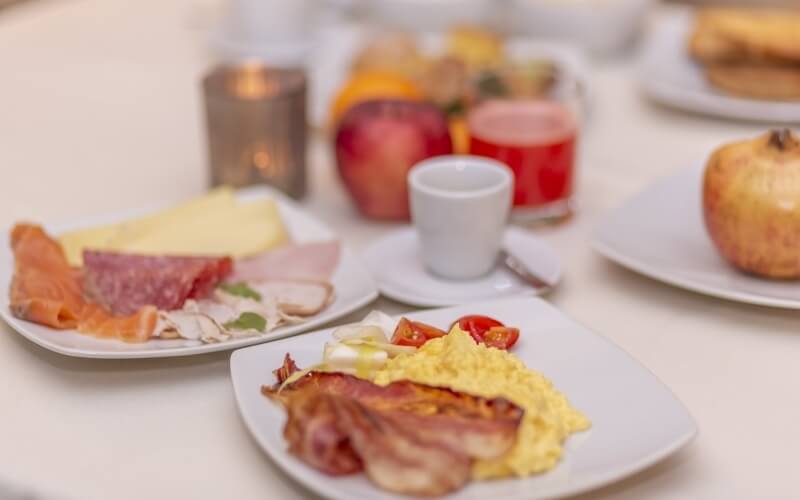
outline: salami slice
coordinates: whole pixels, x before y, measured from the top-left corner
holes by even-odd
[[[105,306],[115,314],[121,315],[133,313],[143,306],[150,305],[162,310],[180,309],[188,298],[200,299],[209,296],[217,284],[232,271],[233,263],[229,257],[194,257],[148,256],[99,251],[86,250],[83,254],[82,284],[84,296],[88,300]]]

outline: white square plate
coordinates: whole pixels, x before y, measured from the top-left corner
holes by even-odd
[[[6,231],[0,239],[0,315],[19,333],[36,344],[58,353],[76,357],[118,359],[123,358],[149,358],[193,355],[236,348],[280,339],[318,327],[360,308],[374,300],[379,293],[369,273],[353,253],[343,246],[339,264],[331,280],[335,290],[335,300],[321,313],[300,324],[281,327],[263,336],[239,339],[215,344],[202,344],[196,341],[180,340],[151,340],[145,343],[135,344],[114,340],[100,339],[80,334],[73,330],[57,330],[15,318],[10,314],[8,292],[13,272],[13,256],[11,252]],[[335,239],[336,235],[331,229],[304,211],[293,201],[275,189],[259,186],[238,191],[238,199],[245,200],[272,198],[276,200],[283,220],[292,240],[299,243]],[[151,212],[163,207],[151,207],[122,214],[86,219],[72,224],[61,226],[45,226],[50,234],[59,234],[63,231],[100,224],[117,222],[135,216]]]
[[[666,16],[654,25],[642,49],[638,79],[643,90],[650,97],[663,104],[694,113],[702,113],[727,118],[766,122],[800,122],[800,102],[757,100],[730,95],[716,89],[707,82],[701,67],[690,58],[687,47],[687,42],[693,21],[693,9],[681,9],[670,16]]]
[[[501,500],[563,497],[593,489],[630,475],[670,455],[689,442],[696,433],[695,423],[681,402],[650,372],[613,344],[569,319],[556,309],[540,299],[524,297],[410,314],[407,316],[442,328],[464,314],[484,314],[521,328],[520,340],[513,352],[530,368],[543,372],[570,401],[592,421],[592,429],[572,436],[567,442],[563,460],[548,473],[528,478],[475,482],[447,498],[483,500],[489,498]],[[320,495],[339,500],[366,498],[385,500],[402,498],[376,489],[363,474],[340,478],[329,477],[309,467],[288,453],[282,433],[285,417],[285,411],[261,396],[260,385],[275,383],[271,370],[281,365],[285,353],[291,353],[301,368],[320,362],[324,341],[331,339],[331,330],[325,330],[285,340],[235,351],[231,358],[231,374],[237,401],[245,423],[259,444],[286,473]]]
[[[800,308],[800,286],[797,282],[762,279],[741,273],[723,260],[707,234],[702,216],[701,197],[703,166],[698,166],[657,182],[606,216],[593,235],[593,248],[608,258],[632,270],[669,284],[702,293],[732,300],[761,305],[794,309]]]

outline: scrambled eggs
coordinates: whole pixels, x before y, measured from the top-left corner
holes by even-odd
[[[571,406],[563,394],[557,391],[549,380],[539,373],[528,369],[516,356],[505,351],[476,344],[469,335],[456,326],[448,335],[429,341],[415,353],[390,359],[383,368],[376,372],[374,382],[381,385],[404,379],[420,383],[446,387],[484,397],[504,397],[524,408],[525,414],[516,444],[504,457],[490,461],[478,461],[473,465],[472,476],[479,479],[529,475],[545,471],[553,467],[561,457],[563,442],[570,434],[587,429],[590,425],[589,420]]]

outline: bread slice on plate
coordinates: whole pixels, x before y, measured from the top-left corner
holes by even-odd
[[[705,67],[707,79],[719,89],[734,95],[752,98],[784,101],[795,100],[800,100],[800,66],[770,66],[754,64],[710,64]]]

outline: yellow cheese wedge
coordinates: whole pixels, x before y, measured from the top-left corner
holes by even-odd
[[[289,240],[276,205],[272,200],[263,200],[247,203],[238,203],[231,188],[224,187],[213,190],[206,195],[163,211],[117,224],[84,229],[62,234],[59,240],[71,265],[81,266],[83,249],[113,250],[122,252],[158,255],[228,255],[235,257],[251,255],[285,243]]]
[[[71,266],[82,266],[82,253],[84,248],[93,249],[106,249],[118,231],[118,226],[114,225],[109,225],[79,230],[63,234],[59,237],[59,241]]]
[[[227,255],[236,258],[252,255],[287,242],[288,236],[280,218],[278,208],[272,200],[260,200],[244,204],[238,205],[221,212],[212,212],[190,219],[183,219],[154,227],[145,234],[131,241],[125,241],[124,245],[112,245],[113,249],[133,253],[151,255]]]
[[[184,203],[164,210],[154,214],[129,221],[124,222],[118,225],[118,231],[110,241],[110,247],[124,250],[128,242],[134,241],[166,226],[182,224],[205,216],[210,213],[223,213],[234,208],[237,203],[233,189],[229,187],[222,187],[212,190],[207,194]]]

